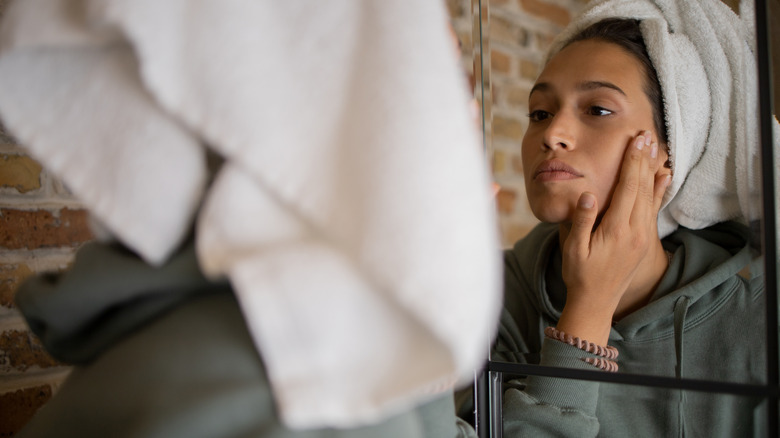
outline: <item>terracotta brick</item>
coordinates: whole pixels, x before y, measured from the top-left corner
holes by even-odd
[[[517,198],[517,193],[512,189],[505,188],[501,188],[498,193],[496,197],[497,207],[499,213],[504,214],[510,214],[514,211],[515,207],[515,202]]]
[[[0,413],[0,437],[10,437],[18,433],[37,411],[41,407],[52,397],[52,388],[48,385],[34,387],[21,389],[11,392],[0,394]]]
[[[473,43],[472,42],[472,35],[470,31],[460,31],[456,33],[460,44],[461,52],[467,59],[472,59],[472,54],[471,52]]]
[[[492,171],[495,173],[504,173],[506,166],[506,155],[504,151],[497,149],[493,151],[492,164]]]
[[[449,14],[450,17],[455,18],[464,16],[467,10],[463,0],[446,0],[446,3]]]
[[[48,354],[37,337],[30,332],[17,330],[7,330],[0,333],[0,370],[7,373],[13,371],[23,372],[33,366],[38,366],[41,368],[48,368],[63,365]]]
[[[514,106],[520,106],[527,107],[528,101],[530,90],[528,87],[518,86],[509,86],[506,90],[506,101],[509,105]]]
[[[520,76],[526,79],[532,80],[536,80],[539,73],[539,65],[534,62],[526,60],[520,60]]]
[[[552,43],[554,38],[553,35],[548,34],[544,33],[537,33],[535,38],[536,44],[537,49],[543,52],[546,52]]]
[[[509,74],[511,67],[511,59],[509,55],[503,52],[494,49],[490,52],[491,66],[492,71],[500,73]]]
[[[528,43],[528,31],[524,28],[502,17],[496,16],[491,16],[490,21],[489,35],[491,44],[496,43],[502,43],[511,46],[516,46],[525,47]]]
[[[24,193],[41,188],[41,176],[42,166],[31,158],[23,155],[9,155],[5,154],[0,156],[0,187],[5,187],[14,188],[21,193]]]
[[[518,0],[520,6],[525,12],[556,24],[559,26],[564,27],[571,21],[571,13],[566,9],[560,6],[548,3],[542,0]]]
[[[25,264],[5,264],[0,266],[0,306],[7,308],[14,308],[14,296],[19,284],[27,278],[35,273]]]
[[[60,209],[57,217],[49,211],[45,210],[28,211],[4,208],[0,210],[0,246],[9,249],[34,249],[52,247],[76,246],[93,238],[88,225],[87,212],[83,210]]]
[[[524,131],[523,126],[520,121],[515,119],[501,116],[494,116],[492,127],[494,136],[501,137],[519,142],[522,140]]]

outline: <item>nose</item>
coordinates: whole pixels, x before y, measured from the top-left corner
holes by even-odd
[[[571,117],[566,110],[561,110],[551,117],[547,126],[544,132],[543,139],[542,149],[559,150],[570,150],[574,148],[575,144],[573,132],[573,127]]]

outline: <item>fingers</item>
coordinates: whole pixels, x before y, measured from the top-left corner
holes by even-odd
[[[645,145],[650,144],[643,149],[642,163],[640,165],[638,185],[638,190],[633,209],[632,209],[630,221],[635,224],[647,223],[651,225],[654,224],[657,211],[653,211],[655,194],[655,175],[658,168],[658,144],[655,142],[651,142],[651,134],[647,130],[642,136],[645,140]]]
[[[573,255],[577,258],[587,257],[590,247],[591,234],[596,220],[598,211],[596,203],[596,196],[589,192],[584,192],[579,199],[573,216],[572,227],[566,240],[565,244],[564,252]]]
[[[626,149],[617,186],[613,195],[608,213],[613,215],[613,219],[621,222],[630,220],[636,203],[643,174],[647,166],[647,162],[644,158],[650,154],[650,136],[645,133],[635,138]],[[644,161],[645,166],[642,165]]]

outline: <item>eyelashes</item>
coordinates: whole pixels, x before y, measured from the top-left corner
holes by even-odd
[[[615,113],[614,111],[604,107],[596,105],[588,106],[585,113],[590,116],[600,117],[604,117],[612,115]],[[540,122],[550,118],[554,115],[548,111],[542,110],[535,110],[530,112],[527,116],[531,122]]]

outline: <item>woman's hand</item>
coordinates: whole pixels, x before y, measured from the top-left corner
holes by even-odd
[[[598,213],[595,196],[588,192],[581,194],[568,236],[563,236],[563,279],[567,287],[567,301],[558,325],[558,330],[606,346],[613,315],[629,289],[632,297],[646,300],[658,279],[649,284],[645,280],[646,273],[658,270],[658,252],[665,258],[657,232],[657,217],[663,196],[670,179],[669,171],[661,168],[657,143],[651,143],[651,133],[645,132],[636,137],[626,149],[618,183],[611,201],[598,226],[594,229]],[[635,284],[638,274],[642,284]]]

